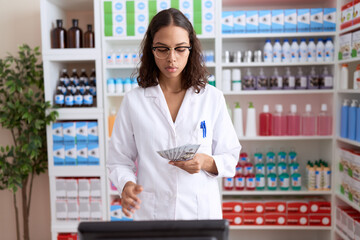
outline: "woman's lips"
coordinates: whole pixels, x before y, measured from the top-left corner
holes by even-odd
[[[175,71],[179,68],[175,67],[166,67],[166,70],[171,73],[177,72]]]

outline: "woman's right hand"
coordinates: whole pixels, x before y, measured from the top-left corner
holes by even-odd
[[[125,184],[121,196],[122,212],[128,217],[132,217],[131,213],[134,213],[136,209],[140,209],[140,204],[141,202],[137,195],[143,191],[143,187],[140,185],[138,185],[133,182],[130,181]]]

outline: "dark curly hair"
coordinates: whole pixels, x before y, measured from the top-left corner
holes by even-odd
[[[189,89],[190,87],[194,87],[197,93],[204,87],[208,81],[207,78],[209,74],[205,66],[201,49],[201,45],[199,40],[197,37],[192,25],[185,15],[178,10],[173,8],[169,8],[160,12],[154,16],[149,25],[146,33],[140,47],[140,66],[137,70],[137,81],[140,87],[145,88],[158,85],[159,84],[158,79],[160,71],[156,64],[152,51],[152,47],[154,36],[161,28],[172,25],[180,27],[186,30],[189,35],[190,45],[192,48],[189,55],[187,64],[186,65],[182,72],[182,89]]]

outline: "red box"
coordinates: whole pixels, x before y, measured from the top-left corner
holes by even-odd
[[[352,1],[346,4],[341,7],[341,24],[340,26],[341,30],[351,26],[353,25],[353,3]],[[348,20],[348,16],[349,14],[350,18]],[[348,14],[345,14],[346,13]]]
[[[290,214],[307,214],[309,211],[309,205],[307,201],[288,201],[287,204],[287,213]]]
[[[331,226],[331,215],[327,214],[311,214],[313,215],[309,215],[309,225],[312,226]]]
[[[58,233],[57,240],[77,240],[77,234],[75,233]]]
[[[222,205],[222,209],[223,213],[243,213],[243,204],[240,202],[223,202]]]
[[[265,219],[265,225],[286,225],[287,221],[286,219],[287,219],[285,214],[266,214],[264,215]]]
[[[286,202],[282,201],[268,201],[270,202],[265,202],[264,205],[265,209],[265,213],[286,213]]]
[[[243,202],[243,212],[246,214],[257,214],[264,213],[264,203],[262,202],[258,202],[252,201],[250,202]]]
[[[307,226],[309,223],[309,218],[307,214],[288,214],[287,217],[287,225],[305,226]]]
[[[239,225],[243,225],[243,220],[244,216],[241,214],[230,213],[227,213],[223,214],[223,219],[227,219],[228,220],[230,225],[235,225],[235,226]]]
[[[262,214],[245,214],[243,215],[244,217],[243,219],[244,225],[264,225],[265,222],[264,217]]]
[[[331,203],[328,201],[309,201],[309,213],[324,214],[331,214]]]

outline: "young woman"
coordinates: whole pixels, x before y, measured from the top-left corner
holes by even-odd
[[[134,220],[222,219],[221,202],[218,186],[218,179],[222,177],[233,177],[241,148],[226,107],[225,100],[221,92],[212,86],[207,84],[207,73],[202,59],[200,43],[190,22],[181,12],[175,9],[168,9],[158,13],[150,23],[141,46],[142,57],[137,79],[139,87],[126,94],[117,115],[110,143],[107,165],[110,173],[110,179],[116,186],[121,196],[123,211],[126,216],[134,215]],[[168,161],[156,152],[189,144],[201,144],[196,154],[192,159],[185,161]],[[134,165],[137,159],[139,166]]]

